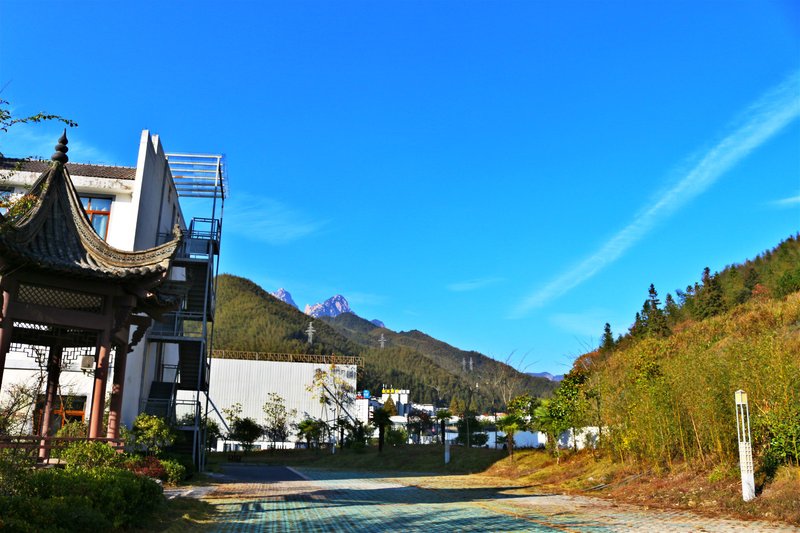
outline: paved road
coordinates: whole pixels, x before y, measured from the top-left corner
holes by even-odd
[[[218,507],[219,532],[276,532],[280,531],[323,532],[409,532],[417,531],[474,532],[552,531],[569,532],[643,531],[708,532],[761,531],[800,531],[764,523],[704,518],[685,511],[662,512],[615,504],[601,499],[567,496],[535,496],[514,494],[513,489],[465,488],[431,489],[421,488],[425,477],[396,474],[392,476],[349,472],[243,465],[225,466],[225,480],[202,498]]]

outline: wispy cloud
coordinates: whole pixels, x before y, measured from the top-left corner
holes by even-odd
[[[501,282],[504,279],[497,277],[491,277],[487,278],[483,278],[448,284],[445,289],[454,292],[466,292],[475,290]]]
[[[779,208],[788,208],[796,206],[800,206],[800,195],[777,200],[770,203],[771,206]]]
[[[680,180],[652,204],[640,210],[631,222],[593,253],[525,298],[515,309],[514,316],[520,316],[534,308],[538,308],[570,291],[591,278],[604,268],[618,259],[659,223],[709,188],[728,170],[794,120],[800,115],[800,99],[797,92],[800,87],[800,71],[793,73],[782,83],[768,92],[744,112],[738,126],[705,154]]]
[[[308,215],[273,199],[262,197],[251,197],[232,198],[226,208],[225,218],[226,230],[253,239],[276,245],[286,244],[308,236],[319,231],[325,225],[327,221],[314,220]]]
[[[602,334],[604,324],[610,321],[609,316],[613,314],[612,310],[601,308],[594,308],[574,313],[555,313],[548,318],[548,322],[552,325],[566,332],[595,339],[599,339]]]
[[[53,128],[52,124],[45,127],[34,125],[18,124],[0,137],[1,142],[0,151],[7,157],[40,157],[45,159],[49,158],[60,135],[60,127]],[[82,163],[105,164],[119,164],[114,157],[88,142],[81,137],[79,130],[68,129],[69,145],[69,155],[71,161]]]

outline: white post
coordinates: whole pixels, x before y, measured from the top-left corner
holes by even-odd
[[[444,459],[444,463],[447,464],[450,462],[450,442],[446,439],[446,435],[445,438],[445,444]]]
[[[749,409],[747,399],[747,394],[742,390],[736,390],[735,396],[737,428],[743,500],[750,501],[755,498],[754,465],[753,465],[751,435],[750,432]]]

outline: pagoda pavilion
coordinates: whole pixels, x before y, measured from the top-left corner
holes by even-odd
[[[111,246],[98,236],[85,212],[68,171],[67,140],[65,131],[55,148],[50,167],[42,173],[20,204],[4,216],[0,214],[0,288],[2,295],[0,322],[0,390],[7,355],[10,349],[17,351],[34,349],[47,353],[46,386],[41,424],[35,429],[44,441],[52,434],[51,420],[63,364],[78,357],[92,358],[93,386],[88,437],[118,439],[125,377],[126,356],[141,339],[153,320],[177,307],[179,298],[162,290],[182,238],[181,229],[175,225],[171,240],[159,246],[139,251],[124,251]],[[113,354],[114,365],[107,433],[102,434],[110,363]],[[40,449],[40,457],[47,457],[45,445]]]

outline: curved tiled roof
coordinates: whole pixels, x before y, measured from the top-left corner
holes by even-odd
[[[11,220],[0,216],[0,256],[13,263],[37,267],[50,272],[60,272],[85,278],[131,281],[161,277],[168,270],[182,237],[180,229],[176,226],[173,233],[173,240],[158,247],[140,251],[125,251],[114,248],[101,239],[95,232],[84,210],[65,165],[54,160],[31,188],[30,194],[36,198],[35,206],[18,218]]]
[[[95,177],[128,180],[135,180],[136,172],[136,167],[85,164],[78,164],[72,163],[70,166],[71,173],[76,176]],[[42,160],[31,160],[8,158],[0,158],[0,170],[33,172],[42,173],[47,171],[50,166],[50,162]]]

